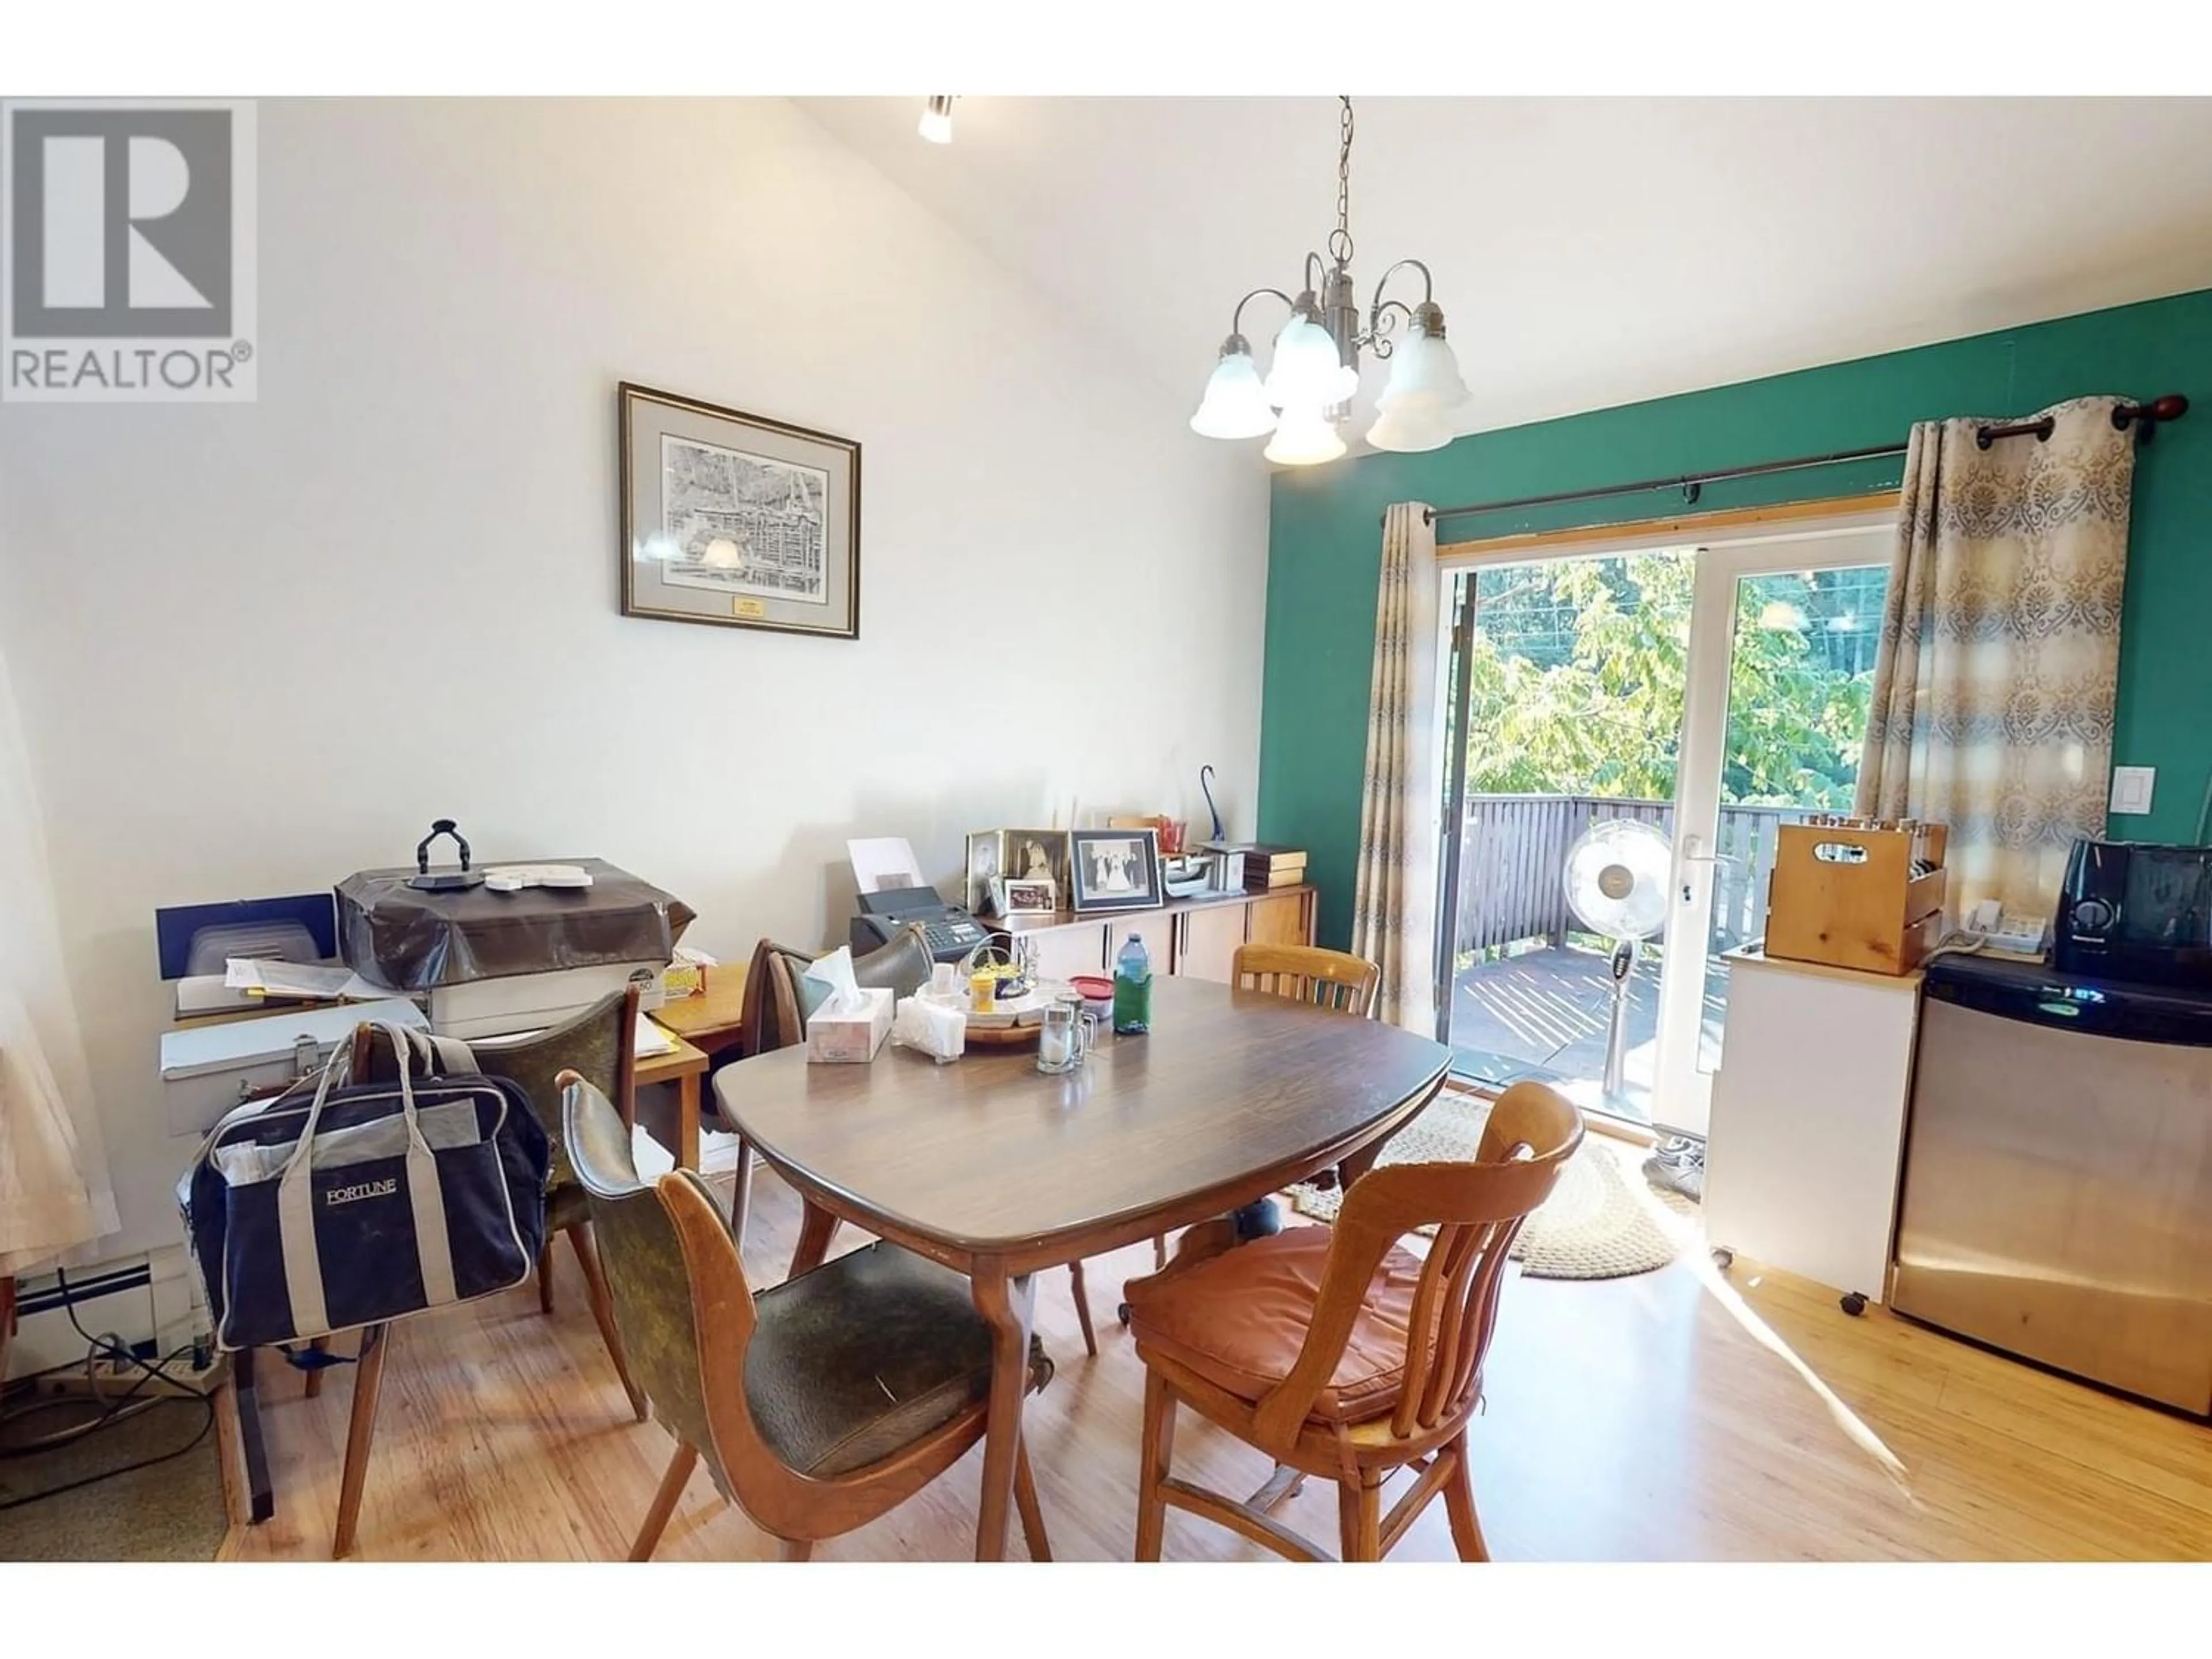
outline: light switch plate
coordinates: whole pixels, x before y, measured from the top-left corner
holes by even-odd
[[[2108,811],[2114,815],[2147,815],[2152,809],[2155,769],[2148,767],[2123,766],[2113,769]]]

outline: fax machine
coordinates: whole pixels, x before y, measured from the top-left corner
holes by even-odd
[[[933,961],[957,963],[988,939],[989,929],[963,907],[946,902],[933,886],[887,889],[858,895],[859,911],[849,926],[849,943],[855,956],[868,953],[890,942],[906,926],[921,924]]]

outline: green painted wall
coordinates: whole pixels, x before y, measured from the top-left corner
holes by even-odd
[[[1261,839],[1306,845],[1322,894],[1321,936],[1335,945],[1349,939],[1382,507],[1405,499],[1442,506],[1534,495],[1902,441],[1913,421],[1950,416],[2015,416],[2078,395],[2188,393],[2197,407],[2140,453],[2134,491],[2115,762],[2158,768],[2154,814],[2114,826],[2139,839],[2185,840],[2191,834],[2212,758],[2212,289],[1820,368],[1463,438],[1438,452],[1381,455],[1277,475],[1273,483],[1258,831]],[[1902,463],[1896,459],[1708,486],[1698,506],[1716,509],[1869,490],[1897,483]],[[1656,515],[1674,498],[1661,494],[1449,522],[1452,540]],[[1472,356],[1462,366],[1471,380],[1482,371]]]

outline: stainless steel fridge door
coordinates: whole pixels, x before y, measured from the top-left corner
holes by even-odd
[[[1930,999],[1924,1006],[1908,1134],[1891,1303],[1898,1311],[2037,1361],[2199,1413],[2212,1411],[2212,1049],[2122,1040],[2013,1019]]]

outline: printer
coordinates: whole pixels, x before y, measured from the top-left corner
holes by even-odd
[[[357,872],[336,887],[339,954],[348,967],[373,984],[425,1001],[432,1030],[466,1040],[547,1028],[580,1013],[611,993],[638,986],[642,1008],[661,1006],[664,973],[694,912],[673,896],[603,860],[574,859],[560,861],[590,876],[588,885],[497,888],[490,884],[426,889],[412,881],[418,871],[403,868]]]

